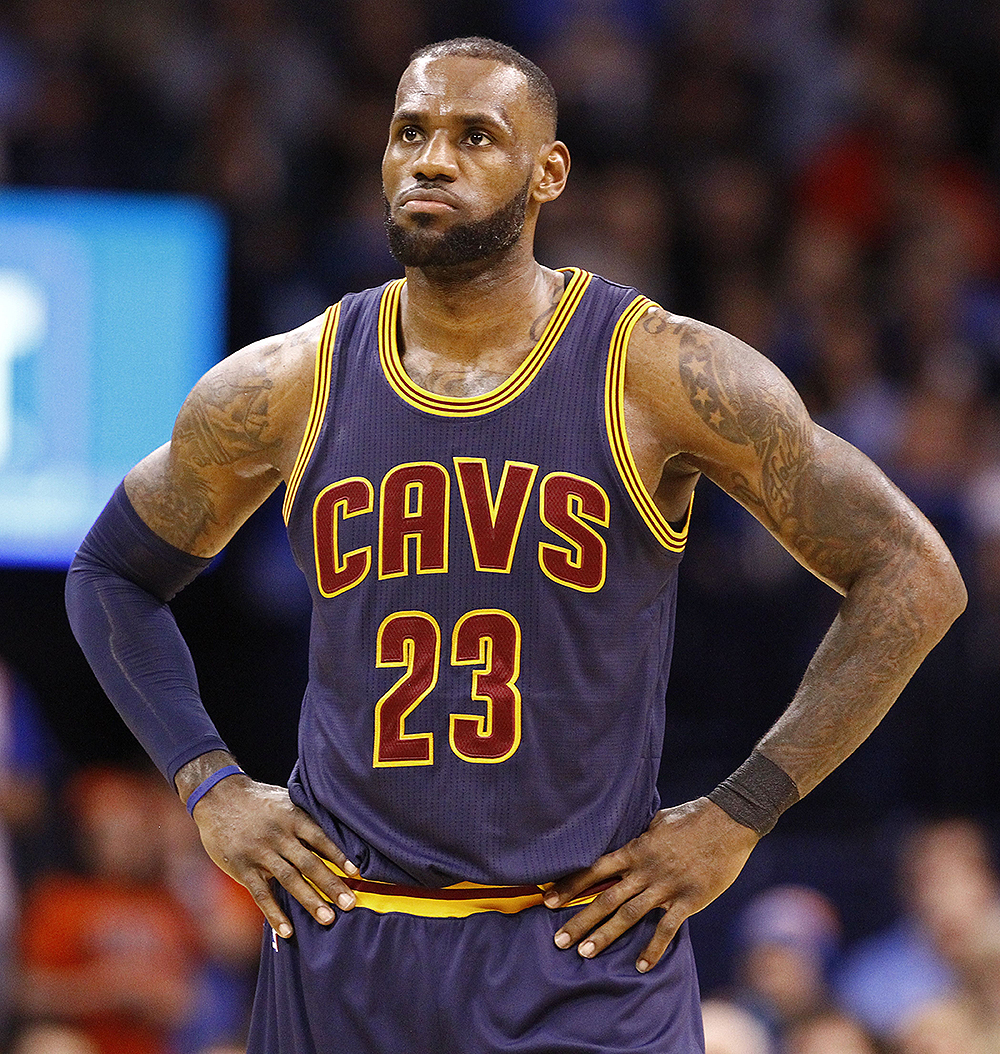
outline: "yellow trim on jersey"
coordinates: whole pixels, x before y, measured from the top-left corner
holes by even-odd
[[[465,918],[475,914],[491,911],[512,914],[542,904],[543,896],[553,883],[522,886],[492,886],[461,882],[438,890],[430,888],[402,886],[347,875],[337,866],[323,857],[318,858],[354,891],[357,906],[383,914],[394,912],[429,918]],[[592,902],[606,886],[601,885],[568,902],[564,907],[578,907]],[[325,900],[332,903],[325,894],[310,882]]]
[[[564,331],[581,300],[592,276],[589,272],[569,267],[570,280],[553,314],[535,346],[516,370],[496,389],[481,396],[469,397],[452,397],[429,392],[416,385],[407,374],[400,359],[398,341],[399,304],[406,279],[399,279],[389,285],[383,294],[379,315],[379,352],[383,371],[389,384],[402,399],[421,410],[440,416],[480,416],[507,404],[523,392],[537,375]]]
[[[324,419],[329,399],[333,352],[339,319],[340,303],[327,310],[320,338],[317,347],[314,371],[314,381],[310,410],[303,439],[287,485],[282,512],[287,526],[299,484],[311,457]]]
[[[628,342],[634,326],[645,313],[655,309],[656,305],[645,297],[637,296],[620,317],[613,333],[607,367],[605,397],[605,412],[607,431],[614,459],[625,486],[637,509],[659,543],[671,552],[680,553],[685,548],[693,505],[689,504],[686,522],[680,530],[676,530],[662,514],[644,486],[627,438],[625,423],[625,371]]]

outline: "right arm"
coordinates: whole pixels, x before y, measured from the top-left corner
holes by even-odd
[[[180,410],[170,442],[145,458],[130,473],[85,540],[67,578],[67,608],[75,635],[112,702],[184,801],[207,776],[233,762],[201,703],[191,657],[166,604],[228,541],[248,517],[290,473],[299,449],[311,396],[313,360],[321,319],[289,334],[256,343],[219,363],[197,383]],[[274,930],[287,937],[292,927],[271,893],[269,879],[275,878],[323,924],[332,921],[334,914],[314,886],[343,908],[353,906],[353,893],[315,856],[316,852],[349,872],[355,869],[341,851],[303,811],[292,805],[284,788],[266,786],[238,773],[217,783],[192,810],[207,852],[221,868],[248,888]]]

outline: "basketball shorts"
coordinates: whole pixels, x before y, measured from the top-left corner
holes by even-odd
[[[584,960],[574,949],[560,950],[553,944],[554,933],[579,907],[550,910],[541,905],[539,887],[478,887],[464,884],[441,891],[354,881],[358,904],[324,928],[280,888],[277,894],[296,931],[291,939],[281,940],[266,926],[247,1054],[622,1054],[704,1054],[697,978],[686,923],[658,965],[642,975],[634,967],[652,934],[658,913],[653,913],[592,960]]]

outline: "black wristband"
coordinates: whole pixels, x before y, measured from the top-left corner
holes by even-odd
[[[794,782],[782,768],[755,749],[749,759],[709,794],[708,798],[725,811],[732,819],[762,835],[771,831],[782,813],[799,799],[800,795]]]

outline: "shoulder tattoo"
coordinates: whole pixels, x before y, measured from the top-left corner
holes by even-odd
[[[642,327],[647,334],[654,335],[658,335],[666,330],[668,322],[664,315],[663,310],[656,305],[651,305],[642,317]]]
[[[808,439],[806,423],[797,404],[776,390],[744,379],[733,369],[724,339],[684,321],[680,326],[679,367],[681,379],[691,405],[708,427],[727,441],[739,445],[752,445],[761,466],[760,487],[751,487],[745,477],[736,475],[737,497],[747,502],[775,528],[793,511],[795,486],[808,460]]]
[[[733,339],[683,322],[680,329],[679,370],[690,404],[709,428],[731,443],[752,446],[761,470],[756,482],[737,471],[730,476],[729,492],[790,546],[816,573],[846,589],[863,565],[893,567],[887,574],[899,573],[915,543],[915,526],[903,508],[888,498],[881,474],[868,460],[851,458],[850,464],[839,463],[850,448],[828,450],[820,461],[815,457],[811,423],[792,388],[758,383],[736,370],[728,341]]]
[[[183,443],[191,460],[199,466],[232,464],[274,446],[276,440],[266,441],[268,401],[272,383],[265,375],[237,386],[224,378],[206,379],[189,401],[186,411],[178,422],[177,438]]]
[[[213,483],[212,469],[248,462],[279,443],[268,433],[268,407],[273,381],[262,371],[236,382],[221,375],[207,375],[194,389],[179,414],[172,439],[174,465],[171,485],[145,487],[141,477],[133,485],[142,496],[144,515],[152,528],[173,544],[188,551],[197,552],[207,533],[220,524],[219,496]]]

